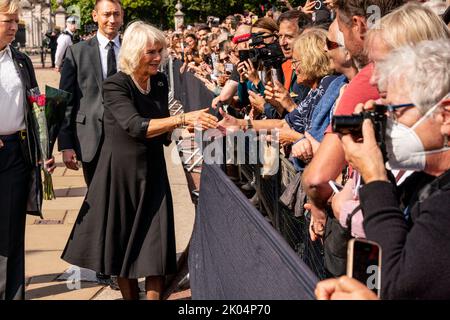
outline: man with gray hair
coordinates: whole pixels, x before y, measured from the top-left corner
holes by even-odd
[[[62,67],[66,53],[67,48],[72,45],[76,43],[75,34],[77,27],[77,18],[74,16],[69,16],[66,21],[66,28],[60,35],[57,40],[57,48],[55,56],[55,68],[57,72],[61,72]]]

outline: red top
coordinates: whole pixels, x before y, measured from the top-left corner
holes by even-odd
[[[372,62],[365,67],[351,80],[343,94],[338,106],[335,111],[334,115],[350,115],[354,113],[354,110],[357,104],[366,102],[370,100],[376,100],[380,98],[379,93],[376,87],[369,84],[374,68]],[[331,133],[332,131],[331,125],[327,128],[326,133]]]

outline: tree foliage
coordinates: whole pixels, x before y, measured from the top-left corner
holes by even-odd
[[[261,16],[263,13],[261,5],[263,5],[265,10],[274,7],[281,8],[279,1],[273,0],[247,0],[243,1],[235,0],[182,0],[183,9],[182,10],[185,14],[185,24],[200,22],[205,22],[208,16],[214,16],[223,19],[230,14],[241,13],[245,10],[251,11]],[[147,21],[160,28],[169,28],[174,26],[174,15],[177,10],[176,8],[177,0],[122,0],[122,4],[125,12],[125,25],[129,22],[138,19]],[[84,26],[93,23],[91,13],[94,7],[95,0],[64,0],[64,7],[76,6],[80,9],[81,17],[82,31]],[[292,5],[298,5],[306,0],[291,0]],[[53,8],[56,9],[56,0],[52,0]]]

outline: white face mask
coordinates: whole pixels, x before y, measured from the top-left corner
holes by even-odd
[[[426,161],[426,154],[422,142],[413,129],[394,121],[391,119],[387,119],[386,138],[386,148],[388,160],[386,167],[390,170],[405,170],[422,171],[425,169]]]
[[[410,128],[389,118],[387,119],[386,128],[386,148],[388,160],[386,164],[387,169],[392,170],[401,170],[424,171],[426,164],[426,156],[438,153],[449,151],[450,147],[446,143],[442,148],[430,151],[426,151],[421,140],[414,130],[416,128],[431,116],[436,110],[440,103],[432,108]]]

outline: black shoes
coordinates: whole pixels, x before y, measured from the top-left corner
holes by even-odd
[[[120,289],[118,285],[117,276],[111,276],[100,273],[98,273],[96,274],[97,278],[97,283],[102,285],[109,286],[113,290],[120,290]]]

